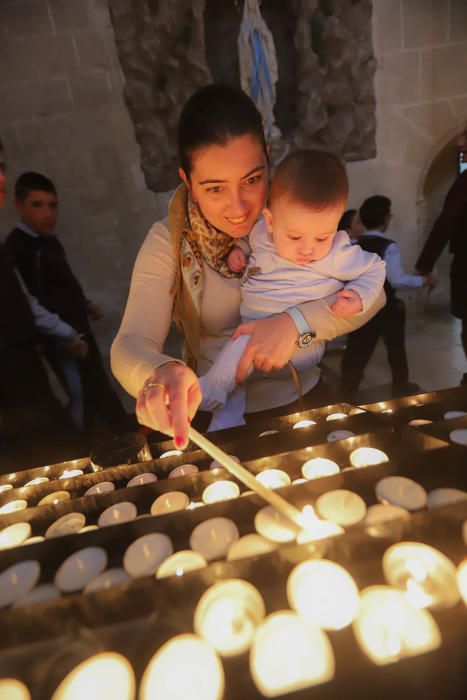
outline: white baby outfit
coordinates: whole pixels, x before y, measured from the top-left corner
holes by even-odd
[[[366,252],[357,245],[352,245],[346,232],[338,231],[328,254],[322,259],[303,265],[296,264],[281,257],[277,254],[262,217],[250,233],[249,240],[251,253],[241,286],[242,300],[240,311],[243,322],[260,319],[281,313],[302,303],[326,297],[346,288],[351,289],[359,294],[363,307],[361,313],[371,306],[381,291],[385,278],[385,264],[378,255]],[[200,408],[213,413],[209,431],[245,424],[244,418],[246,395],[245,386],[236,384],[236,369],[251,336],[243,335],[236,340],[227,342],[208,371],[200,380],[203,398]],[[298,371],[314,366],[321,360],[325,345],[324,341],[313,341],[305,348],[297,348],[291,360]]]

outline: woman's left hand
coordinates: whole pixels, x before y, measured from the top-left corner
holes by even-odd
[[[297,327],[289,314],[284,313],[255,321],[240,324],[232,336],[232,341],[242,335],[251,335],[251,339],[246,347],[237,369],[237,382],[242,383],[247,376],[249,370],[252,365],[260,371],[267,372],[284,367],[293,355],[298,334]]]

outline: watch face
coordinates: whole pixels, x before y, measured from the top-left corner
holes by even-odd
[[[297,346],[302,349],[307,347],[313,340],[316,336],[316,333],[313,331],[307,331],[299,336],[298,340],[296,342]]]

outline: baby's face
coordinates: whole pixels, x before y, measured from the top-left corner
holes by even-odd
[[[270,209],[265,209],[263,213],[265,218],[268,230],[272,237],[275,249],[279,256],[296,264],[303,265],[324,258],[330,251],[337,229],[338,224],[344,210],[345,202],[331,205],[320,212],[303,206],[294,201],[285,194],[273,202]]]

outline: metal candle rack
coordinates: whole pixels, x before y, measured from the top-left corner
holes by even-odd
[[[354,528],[344,536],[299,546],[295,545],[284,546],[271,553],[234,562],[219,562],[204,569],[167,580],[139,579],[110,590],[66,598],[25,609],[6,611],[3,616],[3,628],[8,634],[1,637],[0,673],[19,678],[33,690],[33,700],[49,699],[54,689],[69,670],[90,655],[108,649],[122,653],[128,658],[139,680],[150,658],[161,645],[174,635],[192,631],[194,610],[200,597],[207,587],[221,579],[240,578],[251,582],[262,593],[268,614],[288,607],[285,592],[287,577],[294,565],[310,557],[325,557],[346,567],[352,574],[359,588],[384,582],[381,569],[381,558],[386,548],[399,539],[422,541],[438,548],[458,564],[465,553],[460,535],[461,524],[467,515],[465,503],[448,507],[416,513],[407,521],[393,523],[382,536],[371,536],[364,528]],[[374,667],[361,653],[349,628],[328,634],[336,657],[336,676],[329,684],[293,694],[290,698],[327,700],[344,696],[355,700],[368,696],[368,683],[374,685],[378,697],[388,700],[398,691],[402,698],[417,696],[433,700],[443,697],[455,700],[465,697],[465,625],[467,618],[463,602],[454,608],[433,613],[442,635],[443,645],[436,651],[386,667]],[[252,684],[246,653],[239,658],[223,660],[226,677],[225,700],[258,699],[262,697]]]
[[[316,409],[299,414],[272,419],[268,425],[279,431],[275,434],[258,438],[264,426],[244,426],[212,434],[214,441],[228,453],[234,452],[242,461],[255,459],[265,454],[272,455],[282,452],[286,449],[293,450],[325,442],[328,434],[335,429],[342,428],[358,434],[373,432],[386,428],[388,424],[379,417],[346,404],[339,404],[325,409]],[[117,489],[123,488],[129,479],[145,472],[153,472],[161,479],[165,479],[173,468],[185,463],[195,464],[200,470],[207,470],[212,460],[206,454],[191,443],[181,455],[160,459],[161,454],[174,447],[172,441],[150,446],[152,451],[159,458],[141,463],[117,466],[96,472],[92,470],[90,461],[81,460],[79,464],[73,461],[47,467],[30,470],[24,475],[20,472],[13,473],[9,482],[14,485],[13,489],[0,494],[0,507],[10,501],[17,499],[25,499],[30,505],[36,505],[44,496],[59,490],[69,491],[72,499],[81,497],[92,486],[103,481],[112,481]],[[58,478],[64,471],[79,468],[86,472],[82,476],[64,480]],[[333,421],[326,421],[326,416],[333,412],[346,412],[349,418]],[[49,482],[27,487],[23,485],[31,479],[47,475]],[[316,424],[294,431],[293,426],[299,420],[316,420]],[[241,432],[241,438],[234,439],[237,432]]]
[[[193,610],[204,589],[221,578],[245,578],[257,586],[265,600],[268,613],[286,607],[285,581],[293,565],[311,556],[325,556],[347,567],[360,587],[382,581],[381,556],[389,544],[402,538],[422,541],[440,548],[457,564],[464,554],[460,526],[467,517],[467,503],[460,503],[432,511],[417,511],[407,520],[385,523],[378,537],[361,523],[349,528],[344,535],[306,545],[280,545],[271,553],[232,562],[216,561],[201,570],[164,580],[147,577],[97,593],[67,595],[47,603],[2,611],[0,674],[17,677],[31,688],[34,700],[48,700],[61,678],[84,657],[105,649],[121,651],[131,662],[138,678],[159,646],[173,635],[192,631]],[[347,405],[348,419],[325,422],[326,416],[345,406],[341,404],[248,426],[211,435],[228,452],[239,456],[253,474],[268,468],[281,468],[293,478],[300,477],[301,464],[315,455],[335,460],[342,470],[339,474],[280,489],[280,494],[300,508],[315,501],[322,492],[344,487],[361,495],[369,506],[376,502],[374,486],[381,477],[398,473],[415,479],[428,490],[443,486],[467,489],[466,452],[414,429],[400,427],[398,405],[393,405],[393,413],[380,416]],[[463,698],[462,684],[465,679],[465,661],[461,652],[465,636],[465,610],[462,603],[454,609],[435,614],[444,642],[438,651],[384,668],[373,667],[361,654],[349,629],[330,634],[336,657],[336,675],[331,683],[292,695],[296,698],[366,697],[370,682],[378,685],[378,697],[392,698],[397,691],[403,698],[422,693],[428,698]],[[85,513],[88,523],[94,522],[101,511],[117,501],[130,500],[145,514],[156,497],[167,490],[181,490],[197,500],[208,483],[227,477],[225,470],[208,471],[209,459],[200,450],[167,459],[115,467],[69,480],[74,499],[51,506],[34,507],[0,517],[0,527],[23,520],[30,522],[36,535],[61,515],[77,510]],[[139,536],[152,532],[168,533],[176,550],[188,547],[191,530],[209,517],[226,516],[235,522],[241,535],[254,532],[253,518],[264,503],[254,495],[172,514],[140,518],[130,522],[0,552],[0,572],[17,561],[33,558],[41,563],[42,582],[50,581],[59,565],[71,553],[87,546],[102,546],[109,555],[108,567],[120,566],[125,548]],[[261,697],[251,682],[246,656],[224,662],[226,677],[225,700]],[[172,468],[184,462],[196,463],[202,471],[195,475],[124,489],[125,480],[145,471],[158,471],[162,477]],[[348,469],[350,452],[360,446],[380,448],[388,454],[388,463],[356,469]],[[37,486],[16,489],[0,496],[3,502],[31,491],[42,495],[65,485],[51,482]],[[97,496],[81,497],[87,487],[103,479],[116,482],[117,490]],[[446,410],[466,407],[454,389],[427,395],[448,401]],[[342,427],[356,433],[356,437],[325,444],[326,432]],[[316,420],[317,426],[293,431],[293,423],[302,419]],[[258,439],[259,432],[277,428],[280,433]],[[40,475],[40,470],[29,470],[28,478]],[[24,483],[17,473],[10,483]],[[418,406],[400,404],[400,411]],[[60,469],[70,468],[65,462]]]

